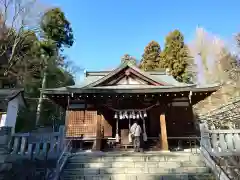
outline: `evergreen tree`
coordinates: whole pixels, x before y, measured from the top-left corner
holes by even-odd
[[[43,89],[47,88],[47,85],[53,83],[48,83],[49,79],[48,79],[51,74],[50,75],[49,70],[53,70],[53,69],[56,65],[60,65],[65,62],[58,61],[63,59],[61,58],[57,58],[60,56],[60,52],[62,52],[64,47],[70,47],[72,46],[74,42],[74,38],[73,33],[70,22],[67,19],[64,13],[61,9],[57,8],[53,8],[53,9],[48,10],[42,17],[40,25],[43,32],[44,38],[39,44],[39,50],[41,53],[40,58],[43,58],[42,83],[41,88]],[[40,93],[40,97],[38,102],[36,118],[36,126],[38,126],[40,122],[40,115],[43,108],[42,109],[43,101],[43,95],[44,94]],[[55,69],[54,73],[59,75],[62,71],[59,69]],[[62,73],[62,75],[67,75],[63,73]],[[61,84],[59,81],[57,84]]]
[[[138,64],[137,63],[136,57],[135,59],[133,56],[132,56],[128,54],[127,54],[123,55],[123,57],[121,59],[121,63],[128,62],[130,62],[134,65]]]
[[[161,53],[159,58],[162,60],[159,63],[160,67],[163,68],[169,68],[171,75],[179,81],[182,82],[189,82],[191,79],[191,75],[188,71],[188,66],[192,59],[189,55],[188,49],[184,42],[184,37],[180,31],[178,30],[174,30],[174,31],[169,33],[169,34],[166,38],[165,46],[164,50]]]
[[[144,50],[144,54],[142,55],[142,59],[140,64],[140,68],[146,71],[151,71],[156,69],[157,67],[158,69],[159,59],[160,58],[158,58],[161,51],[161,49],[159,43],[155,41],[151,41],[145,48]]]

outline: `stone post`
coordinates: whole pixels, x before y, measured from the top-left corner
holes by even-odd
[[[34,153],[37,157],[39,155],[40,151],[40,142],[37,142],[35,148]]]
[[[202,123],[199,124],[200,128],[201,138],[200,146],[202,147],[202,146],[206,148],[208,151],[212,151],[212,147],[211,144],[209,131],[208,126],[206,122]]]
[[[43,149],[42,154],[45,155],[49,152],[47,152],[48,142],[44,142],[43,145]]]
[[[18,153],[19,149],[20,137],[15,137],[14,140],[13,148],[13,152],[14,154]]]
[[[33,145],[32,144],[28,144],[28,148],[27,153],[28,158],[31,159],[33,154]]]
[[[23,155],[25,154],[26,145],[27,143],[27,137],[23,136],[21,141],[20,150],[20,154]]]
[[[59,127],[59,135],[58,140],[57,151],[61,152],[64,148],[65,140],[65,125],[64,127],[63,125]]]

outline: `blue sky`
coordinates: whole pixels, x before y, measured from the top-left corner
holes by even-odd
[[[65,13],[72,25],[75,37],[75,45],[70,49],[65,51],[72,61],[77,65],[89,70],[102,70],[111,69],[117,66],[120,62],[120,58],[123,54],[128,53],[140,59],[145,46],[152,40],[157,40],[163,48],[165,36],[172,30],[178,29],[184,34],[186,42],[190,41],[194,36],[195,29],[198,25],[219,36],[224,39],[231,39],[236,32],[240,32],[240,23],[239,14],[240,0],[205,0],[193,1],[187,0],[183,1],[143,0],[44,0],[49,5],[59,6]]]

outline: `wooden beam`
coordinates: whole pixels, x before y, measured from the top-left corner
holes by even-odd
[[[167,131],[166,126],[166,122],[165,115],[163,112],[160,116],[160,123],[161,135],[160,139],[161,137],[160,141],[161,143],[161,147],[163,151],[167,151],[169,150],[168,147]]]

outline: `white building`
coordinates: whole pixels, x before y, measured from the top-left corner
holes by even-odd
[[[0,143],[7,137],[5,136],[15,132],[15,129],[16,121],[19,109],[21,106],[25,106],[26,104],[24,98],[23,91],[24,93],[23,89],[0,89]]]

